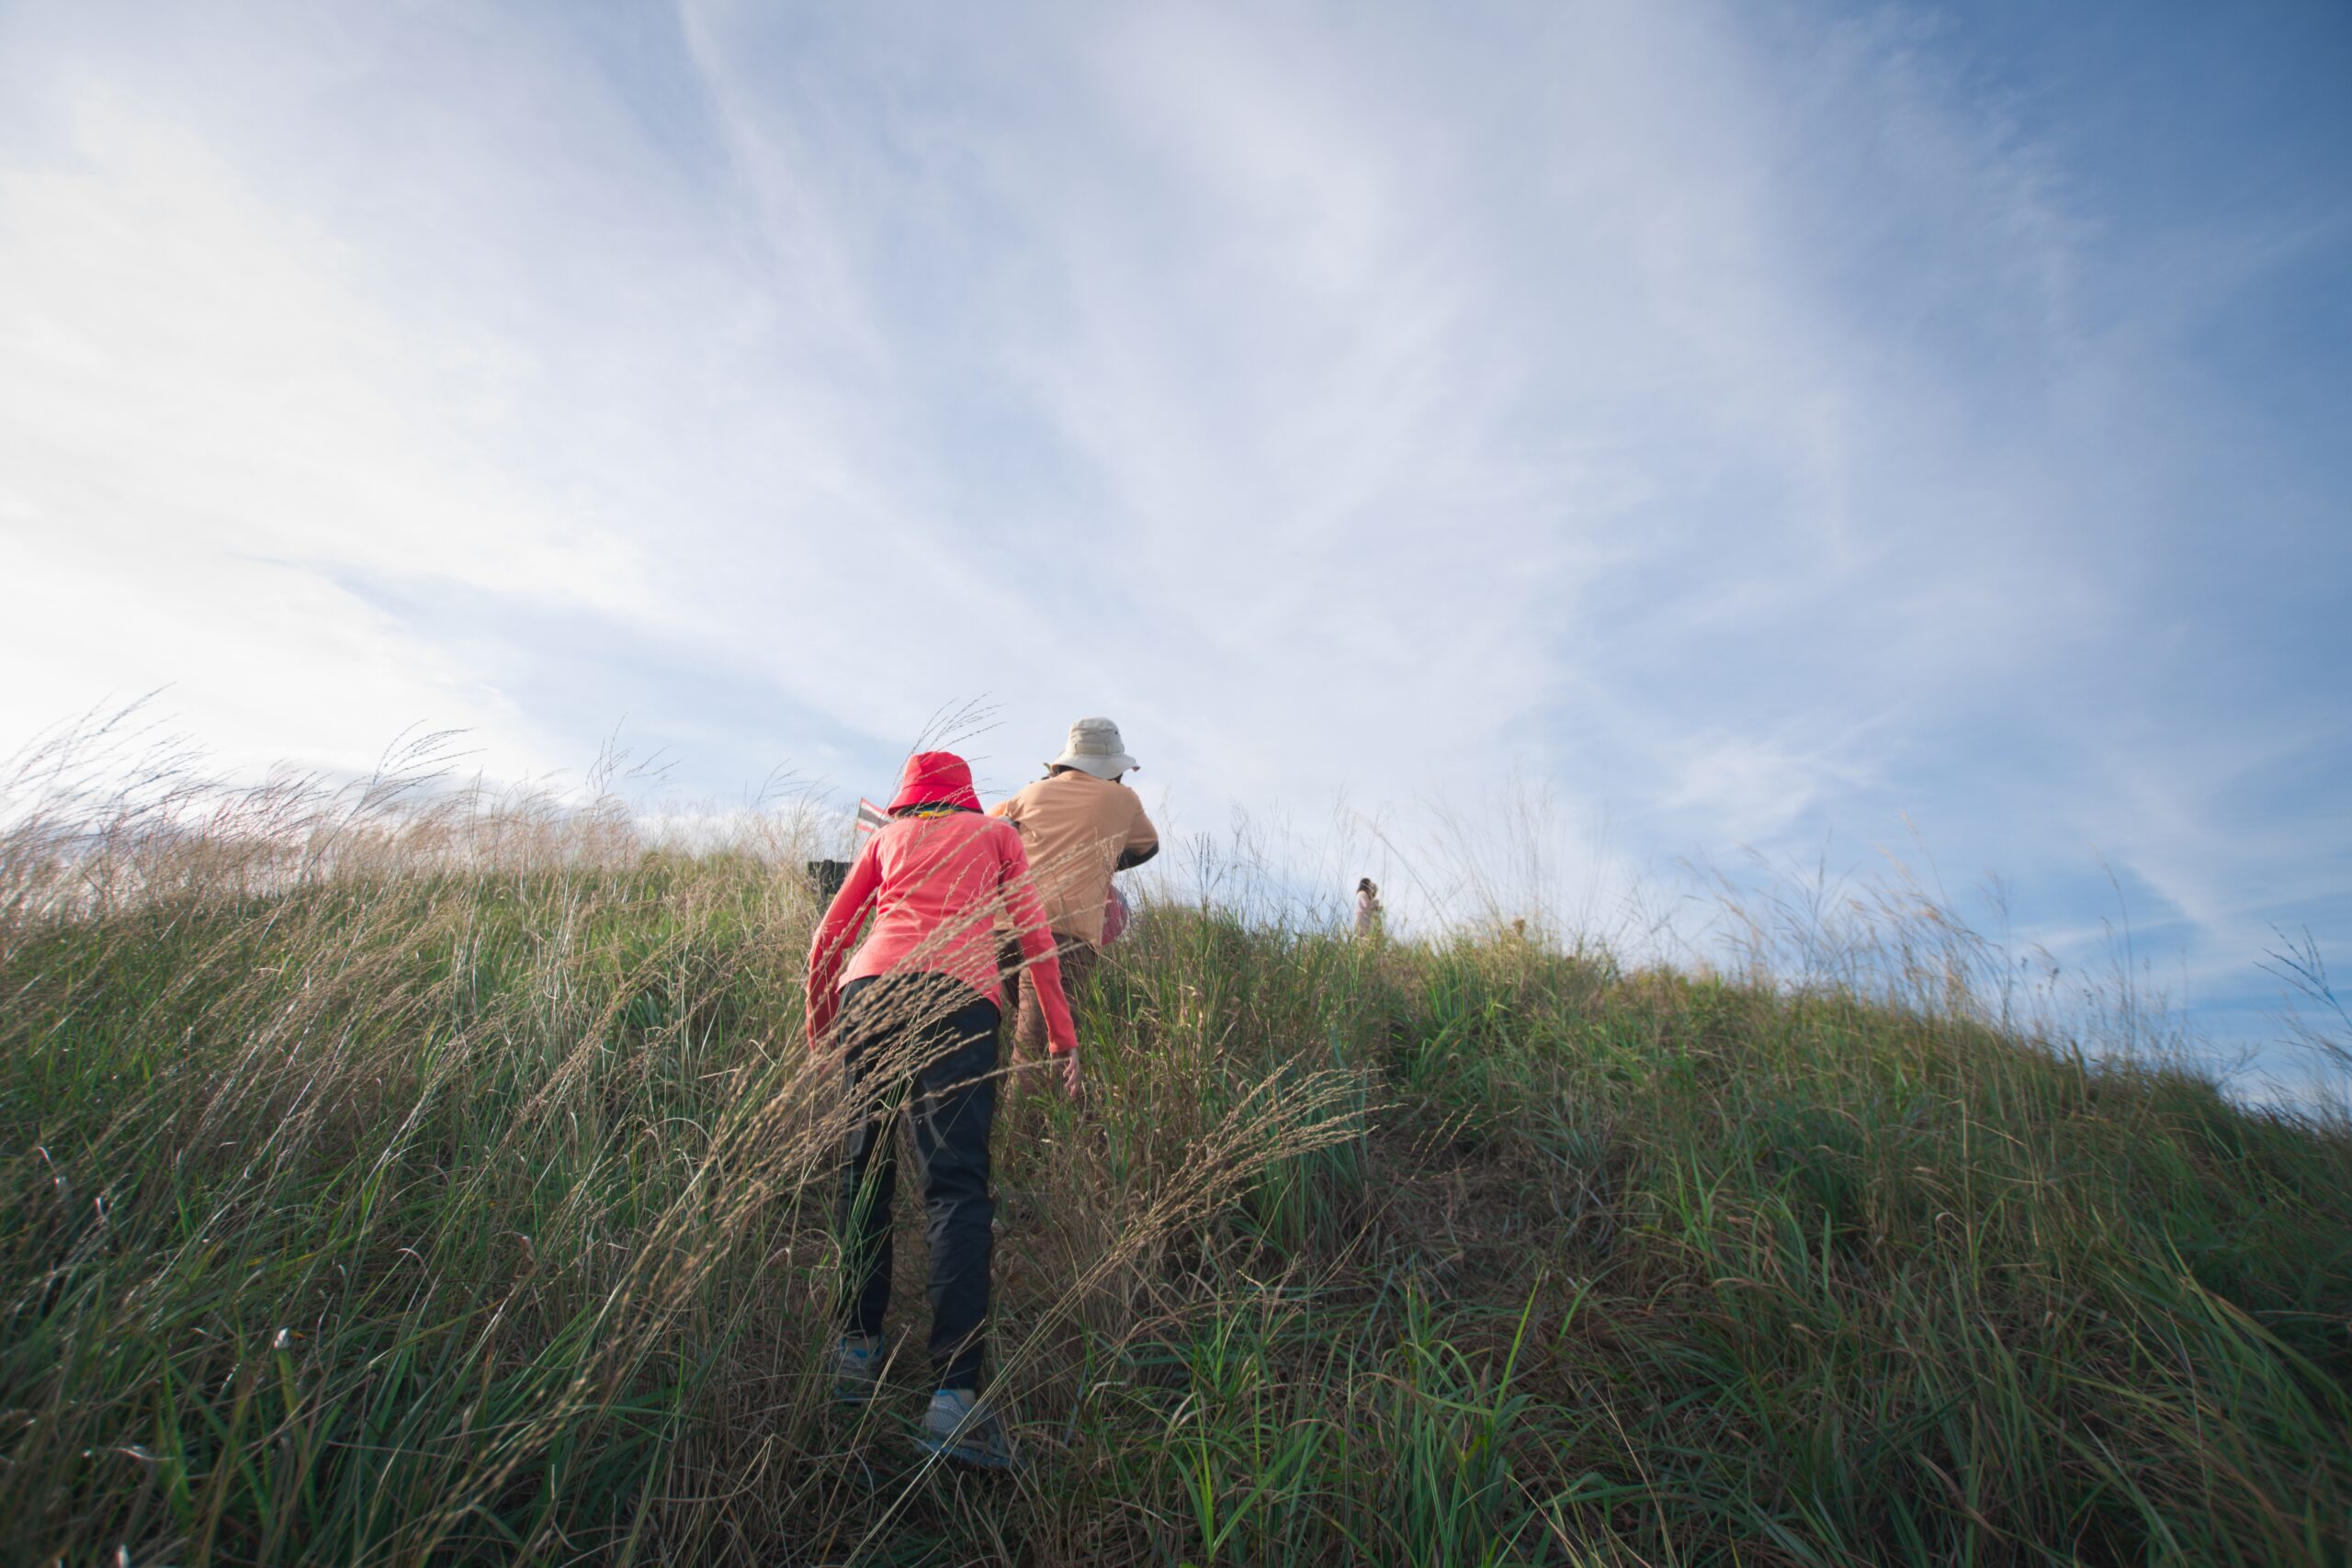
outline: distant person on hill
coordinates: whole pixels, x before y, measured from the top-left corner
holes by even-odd
[[[1372,940],[1380,935],[1383,929],[1384,909],[1376,886],[1369,877],[1360,878],[1356,895],[1353,934],[1360,940]]]
[[[933,1317],[929,1347],[936,1387],[918,1446],[942,1456],[990,1468],[1010,1468],[1012,1451],[993,1412],[978,1402],[991,1284],[993,1207],[989,1158],[1002,1005],[996,928],[1007,917],[1036,991],[1065,1092],[1080,1089],[1079,1050],[1053,942],[1018,831],[981,813],[967,763],[950,752],[920,752],[907,761],[885,825],[865,842],[820,922],[810,950],[806,994],[809,1048],[840,1051],[853,1091],[882,1073],[881,1096],[851,1131],[840,1197],[844,1333],[834,1353],[835,1397],[860,1404],[874,1396],[884,1363],[883,1328],[890,1296],[897,1111],[908,1102],[927,1217]],[[870,910],[873,927],[853,956],[844,952]]]
[[[1073,995],[1082,987],[1105,942],[1106,914],[1114,897],[1113,874],[1148,862],[1159,850],[1158,835],[1135,792],[1119,781],[1140,764],[1125,751],[1118,726],[1107,717],[1083,717],[1071,726],[1063,753],[1046,763],[1047,775],[990,808],[990,814],[1013,824],[1023,840],[1060,960],[1062,982]],[[1033,975],[1024,972],[1020,980],[1020,1002],[1013,1035],[1016,1060],[1034,1059],[1046,1044],[1046,1023]],[[1003,955],[1009,968],[1019,964],[1022,955],[1008,946]]]

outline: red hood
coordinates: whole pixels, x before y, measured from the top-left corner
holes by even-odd
[[[968,765],[957,755],[943,750],[913,753],[907,761],[888,809],[894,812],[910,807],[938,805],[977,811],[981,810]]]

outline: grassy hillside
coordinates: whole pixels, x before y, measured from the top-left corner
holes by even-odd
[[[1997,1033],[1955,992],[1932,1009],[1618,968],[1519,939],[1372,947],[1191,907],[1153,906],[1079,1014],[1095,1069],[1089,1105],[1031,1097],[1001,1122],[1000,1360],[1034,1470],[1009,1483],[918,1470],[903,1437],[928,1391],[911,1355],[872,1416],[839,1414],[816,1372],[834,1264],[823,1221],[839,1094],[800,1049],[797,971],[813,910],[800,883],[748,854],[641,855],[619,840],[596,853],[359,854],[266,874],[194,840],[133,878],[19,854],[0,931],[0,1517],[8,1562],[561,1562],[1718,1563],[2344,1562],[2352,1533],[2352,1135],[2236,1108],[2188,1076],[2085,1064]],[[920,1210],[902,1204],[899,1343],[921,1344]]]

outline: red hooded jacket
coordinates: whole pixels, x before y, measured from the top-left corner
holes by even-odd
[[[875,833],[863,847],[816,931],[809,957],[807,1011],[809,1043],[815,1049],[838,1012],[838,987],[863,976],[913,971],[944,974],[1003,1007],[995,933],[1001,911],[1013,927],[1043,1004],[1053,1055],[1064,1055],[1078,1045],[1053,943],[1018,831],[1008,822],[980,815],[967,765],[951,752],[922,752],[909,759],[889,810],[928,806],[939,809],[899,818]],[[843,951],[870,908],[875,918],[866,938],[843,967]]]

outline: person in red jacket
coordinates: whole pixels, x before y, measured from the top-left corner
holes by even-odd
[[[883,1325],[889,1302],[897,1109],[907,1100],[928,1221],[934,1393],[919,1446],[933,1454],[997,1469],[1012,1464],[1012,1453],[995,1416],[978,1402],[990,1291],[993,1204],[989,1190],[989,1145],[1002,1005],[995,932],[1000,913],[1010,919],[1046,1011],[1056,1080],[1074,1097],[1080,1085],[1079,1048],[1050,933],[1017,829],[981,813],[967,763],[950,752],[920,752],[907,761],[885,825],[865,844],[820,923],[809,952],[807,1015],[811,1052],[839,1051],[853,1091],[868,1108],[851,1131],[839,1206],[843,1251],[842,1335],[834,1360],[836,1397],[861,1404],[875,1395],[884,1360]],[[870,911],[871,930],[844,964],[844,952]]]

